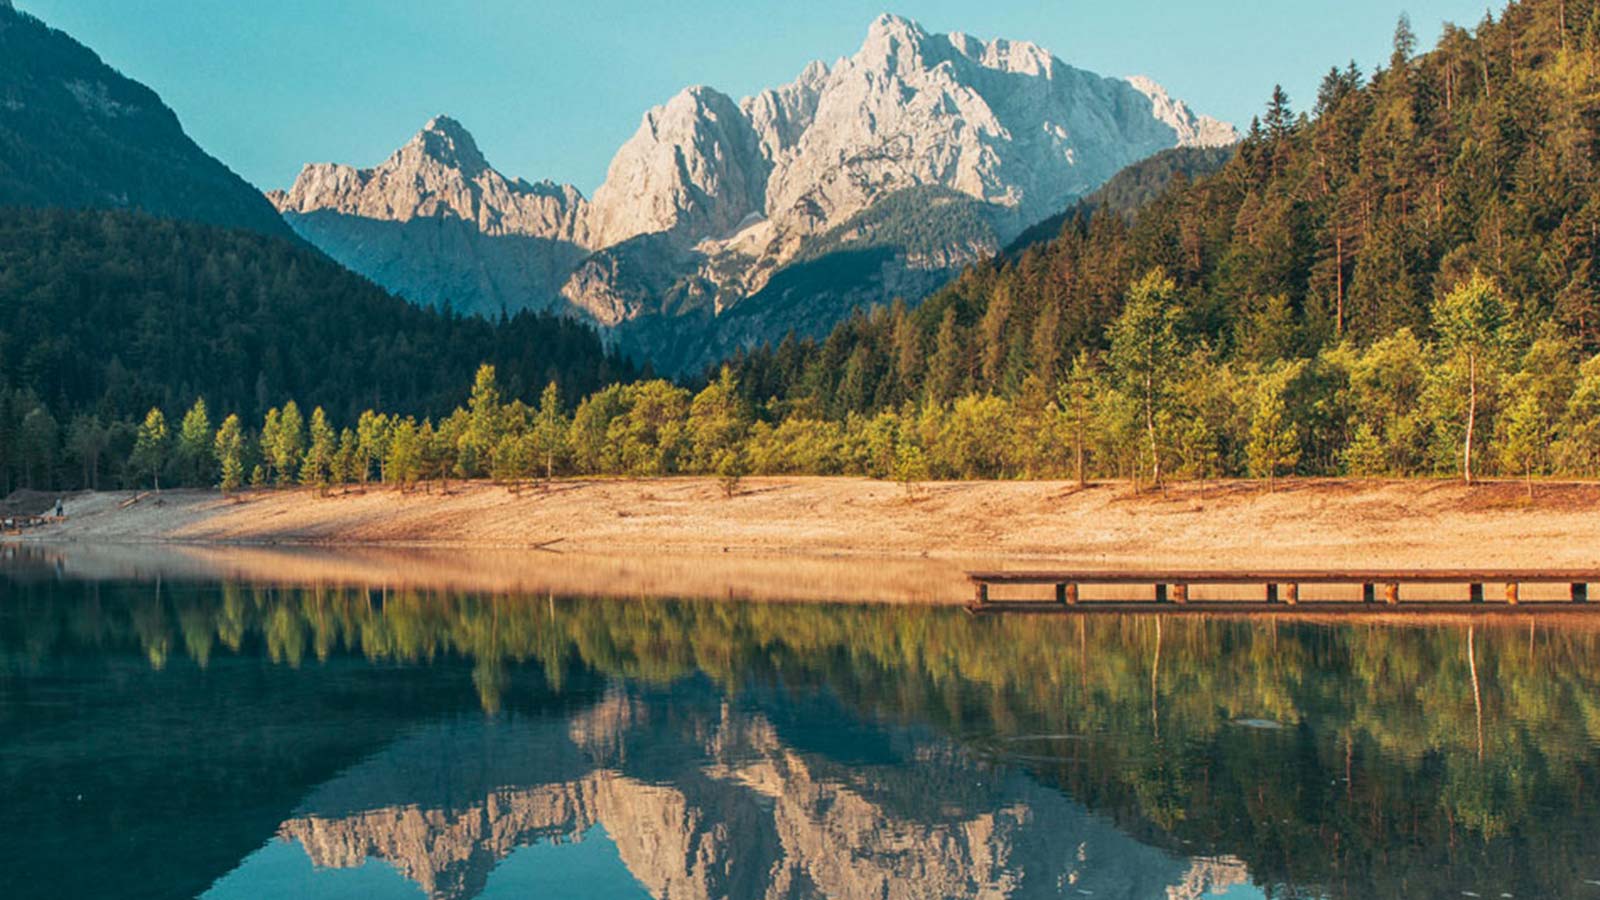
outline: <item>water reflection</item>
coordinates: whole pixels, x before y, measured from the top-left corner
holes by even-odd
[[[245,896],[280,873],[283,848],[298,848],[312,865],[294,891],[310,898],[338,872],[398,872],[395,883],[431,897],[493,896],[533,870],[519,854],[538,851],[542,873],[624,872],[629,881],[602,894],[666,897],[1205,896],[1252,885],[1272,896],[1593,897],[1600,724],[1600,635],[1571,629],[1264,625],[1191,619],[975,620],[949,610],[575,597],[209,583],[86,583],[45,578],[0,583],[0,784],[8,797],[1,823],[21,896],[98,896],[72,882],[84,870],[136,870],[154,849],[184,862],[128,896]],[[104,841],[106,820],[132,829],[132,845]],[[88,810],[66,797],[89,784]]]

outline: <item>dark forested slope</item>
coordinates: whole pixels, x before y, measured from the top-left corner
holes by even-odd
[[[494,362],[512,393],[535,395],[552,379],[574,398],[633,372],[627,364],[606,352],[593,330],[570,319],[528,314],[496,323],[415,308],[295,241],[126,213],[0,209],[0,387],[26,391],[59,418],[84,410],[108,419],[134,418],[155,405],[177,409],[204,395],[212,408],[256,419],[270,405],[293,397],[342,418],[372,404],[419,414],[439,413],[460,401],[477,365]]]
[[[202,150],[184,132],[175,114],[148,88],[119,74],[83,44],[0,2],[0,205],[79,208],[136,208],[157,215],[242,228],[287,237],[290,231],[260,192]]]

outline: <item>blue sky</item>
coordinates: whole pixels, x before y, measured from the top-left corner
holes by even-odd
[[[377,164],[435,113],[450,113],[474,132],[491,163],[508,175],[570,182],[592,195],[614,151],[637,127],[644,111],[690,84],[710,84],[737,98],[793,78],[808,60],[853,54],[873,17],[884,10],[915,18],[932,31],[1033,40],[1071,64],[1107,75],[1149,74],[1198,110],[1245,125],[1280,81],[1299,109],[1309,105],[1322,72],[1353,57],[1367,69],[1386,60],[1396,16],[1408,11],[1426,48],[1446,20],[1474,26],[1485,13],[1483,0],[1346,0],[1336,3],[1229,0],[1082,2],[1075,0],[799,0],[788,2],[589,0],[580,3],[523,0],[16,0],[16,6],[83,40],[120,71],[157,89],[202,146],[262,188],[287,187],[305,161]]]

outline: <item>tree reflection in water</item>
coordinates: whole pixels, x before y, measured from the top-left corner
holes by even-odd
[[[1110,846],[1075,810],[1085,809],[1165,859],[1238,859],[1272,896],[1588,896],[1600,868],[1590,857],[1600,753],[1600,634],[1569,628],[1327,626],[1177,618],[975,619],[944,609],[465,594],[442,591],[194,584],[80,584],[49,582],[11,584],[0,612],[1,684],[19,684],[64,656],[139,652],[153,669],[204,672],[224,657],[259,657],[296,672],[351,659],[396,670],[464,663],[485,719],[436,724],[382,752],[415,761],[441,740],[498,741],[482,724],[504,718],[551,760],[573,754],[570,772],[516,778],[533,764],[522,756],[435,804],[331,800],[386,772],[382,753],[313,792],[282,828],[333,865],[379,851],[382,818],[410,808],[449,834],[475,802],[540,813],[498,833],[511,843],[576,835],[602,822],[626,858],[642,824],[617,825],[644,808],[664,809],[753,842],[737,849],[679,833],[673,853],[700,852],[734,894],[762,895],[784,871],[794,892],[842,893],[804,880],[875,833],[930,852],[868,873],[837,872],[842,884],[918,876],[953,890],[976,877],[976,848],[939,843],[1010,829],[1002,847],[1060,886],[1071,873],[1067,832]],[[436,867],[409,860],[412,879],[466,897],[507,851],[479,841]],[[588,698],[554,723],[526,717],[527,693]],[[689,863],[640,880],[659,893],[696,875]],[[890,748],[881,759],[852,758],[873,734]],[[1145,869],[1165,884],[1184,874],[1152,861]],[[815,851],[808,869],[784,868],[803,845]],[[1127,878],[1104,890],[1135,897],[1141,888]],[[851,802],[866,804],[855,818],[828,820]],[[809,844],[792,832],[804,820],[816,829]]]

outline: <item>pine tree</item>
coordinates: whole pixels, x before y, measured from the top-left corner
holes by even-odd
[[[1294,115],[1288,94],[1281,85],[1274,85],[1265,117],[1263,121],[1269,138],[1276,141],[1288,136],[1294,124]]]
[[[372,465],[376,461],[380,468],[379,476],[381,481],[386,481],[383,470],[386,464],[389,438],[391,433],[391,421],[389,417],[369,409],[360,414],[357,426],[357,479],[364,487],[370,479]]]
[[[213,433],[204,397],[197,399],[181,421],[178,444],[178,454],[182,464],[184,477],[192,486],[206,486],[211,483],[216,463]]]
[[[565,459],[570,451],[569,433],[570,425],[563,412],[560,392],[556,382],[549,382],[541,395],[531,436],[533,447],[547,481],[553,479],[557,465]]]
[[[306,444],[304,419],[295,401],[291,400],[285,404],[279,414],[276,440],[269,446],[264,445],[263,449],[271,455],[279,485],[291,482],[300,470]]]
[[[220,488],[224,495],[235,495],[242,487],[245,473],[243,456],[244,440],[241,424],[237,415],[229,415],[215,434],[213,450],[215,458],[220,462],[221,475]]]
[[[459,444],[460,451],[457,460],[460,465],[458,473],[464,478],[476,477],[483,474],[503,433],[505,412],[493,365],[483,364],[477,370],[468,403],[468,420]]]
[[[258,441],[259,455],[263,463],[257,467],[263,470],[263,478],[257,479],[252,474],[252,486],[262,486],[276,475],[276,457],[281,431],[281,411],[273,406],[265,415]]]
[[[1074,360],[1070,373],[1061,388],[1058,400],[1060,409],[1066,419],[1073,446],[1074,476],[1080,488],[1087,485],[1086,459],[1093,419],[1094,400],[1097,390],[1098,374],[1094,361],[1086,351],[1080,351]]]
[[[333,481],[338,484],[347,486],[357,479],[359,472],[359,441],[355,431],[347,427],[341,431],[337,452],[334,457],[333,472]]]
[[[408,418],[394,426],[384,465],[386,480],[404,491],[409,490],[421,476],[422,456],[421,440],[415,421]]]
[[[138,430],[132,458],[135,468],[151,478],[155,491],[159,494],[160,486],[159,478],[161,469],[165,463],[169,439],[168,427],[163,412],[158,408],[151,408]]]
[[[337,451],[337,440],[336,433],[328,421],[324,410],[319,406],[314,409],[311,420],[309,446],[305,452],[300,472],[300,482],[305,485],[317,487],[319,494],[326,494],[333,472],[334,458]]]
[[[957,325],[955,308],[945,309],[935,340],[935,349],[930,361],[927,386],[927,400],[936,403],[947,403],[953,401],[963,389],[963,362],[966,352],[962,345]]]

